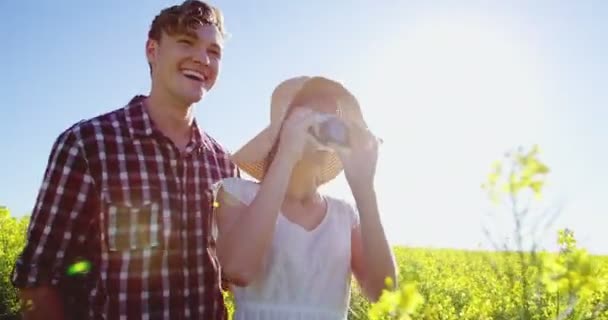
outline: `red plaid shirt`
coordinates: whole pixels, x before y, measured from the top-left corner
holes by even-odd
[[[212,209],[212,184],[223,178],[238,176],[238,170],[220,145],[194,125],[191,140],[183,153],[155,128],[144,106],[145,97],[137,96],[125,107],[73,126],[60,135],[53,147],[29,228],[27,244],[15,267],[13,282],[16,287],[26,287],[48,282],[56,286],[68,301],[67,310],[78,307],[92,319],[225,319],[226,313],[220,286],[220,272],[210,232],[210,221]],[[68,268],[82,257],[93,266],[85,277],[68,276]]]

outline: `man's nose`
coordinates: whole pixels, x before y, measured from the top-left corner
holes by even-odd
[[[203,65],[209,65],[210,61],[210,58],[208,53],[207,50],[203,49],[199,50],[197,50],[197,52],[195,55],[195,61],[200,63]]]

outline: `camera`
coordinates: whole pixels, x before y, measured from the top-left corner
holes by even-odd
[[[310,132],[317,142],[323,146],[331,148],[347,148],[350,146],[349,135],[349,130],[346,124],[336,116],[330,115],[319,115],[318,121],[315,126],[311,127]]]

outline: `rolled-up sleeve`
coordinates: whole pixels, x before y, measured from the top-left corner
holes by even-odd
[[[25,245],[15,264],[12,276],[12,282],[14,286],[20,288],[59,284],[66,273],[67,264],[75,249],[83,243],[97,204],[94,188],[94,182],[90,174],[86,159],[83,153],[82,143],[77,137],[74,128],[70,128],[61,134],[54,142],[44,174],[42,184],[36,199],[27,233]]]

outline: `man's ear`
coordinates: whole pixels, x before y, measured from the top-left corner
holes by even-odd
[[[158,43],[157,41],[152,39],[148,39],[146,43],[146,49],[145,47],[146,57],[150,65],[154,65],[158,54]]]

